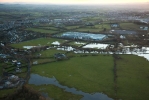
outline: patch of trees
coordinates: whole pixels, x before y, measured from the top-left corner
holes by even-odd
[[[7,97],[0,98],[0,100],[45,100],[47,99],[43,97],[39,92],[34,90],[27,85],[24,85],[22,88],[22,89],[17,90],[17,91],[10,95],[5,96]]]

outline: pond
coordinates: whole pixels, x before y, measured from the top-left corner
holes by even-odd
[[[30,84],[38,85],[51,84],[63,89],[64,89],[64,91],[70,92],[74,94],[81,95],[85,96],[80,100],[113,100],[113,99],[102,93],[91,93],[93,94],[86,93],[82,91],[78,90],[74,88],[70,88],[66,86],[61,85],[54,76],[51,78],[46,77],[38,75],[39,74],[32,74],[31,73],[30,78],[28,82]]]
[[[89,33],[75,32],[66,32],[64,33],[60,36],[64,38],[75,39],[88,40],[95,41],[99,41],[105,39],[107,36],[103,34],[95,34]]]

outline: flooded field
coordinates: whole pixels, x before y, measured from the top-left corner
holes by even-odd
[[[110,98],[106,95],[102,93],[91,93],[93,94],[86,93],[82,91],[78,90],[74,88],[72,88],[65,86],[61,85],[54,76],[51,78],[46,77],[38,75],[39,74],[32,74],[31,73],[30,78],[28,83],[30,84],[39,85],[51,84],[58,87],[63,89],[68,92],[70,92],[74,94],[83,95],[83,98],[80,100],[112,100],[114,99]],[[46,95],[47,97],[47,94]]]

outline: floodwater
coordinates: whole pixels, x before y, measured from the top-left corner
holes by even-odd
[[[37,46],[23,46],[23,48],[28,49],[30,49]]]
[[[93,48],[102,49],[106,49],[106,47],[110,44],[103,44],[97,43],[94,43],[86,45],[82,48]]]
[[[93,94],[86,93],[82,91],[80,91],[74,88],[70,88],[66,86],[61,85],[57,80],[55,77],[50,78],[38,75],[39,74],[32,74],[31,73],[30,78],[28,82],[30,84],[39,85],[43,85],[48,84],[46,85],[50,84],[54,85],[60,88],[64,89],[64,91],[70,92],[77,95],[83,95],[83,98],[80,100],[113,100],[113,99],[102,93],[91,93]]]

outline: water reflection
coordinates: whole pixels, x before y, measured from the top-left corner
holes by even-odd
[[[32,74],[31,73],[30,78],[28,82],[29,84],[40,85],[48,84],[46,85],[50,84],[54,85],[65,90],[65,91],[73,93],[74,94],[81,95],[85,96],[80,100],[112,100],[114,99],[110,98],[106,95],[102,93],[96,93],[92,94],[86,93],[82,91],[79,91],[74,88],[70,88],[66,86],[61,85],[56,79],[55,77],[50,78],[38,75],[39,74]]]

